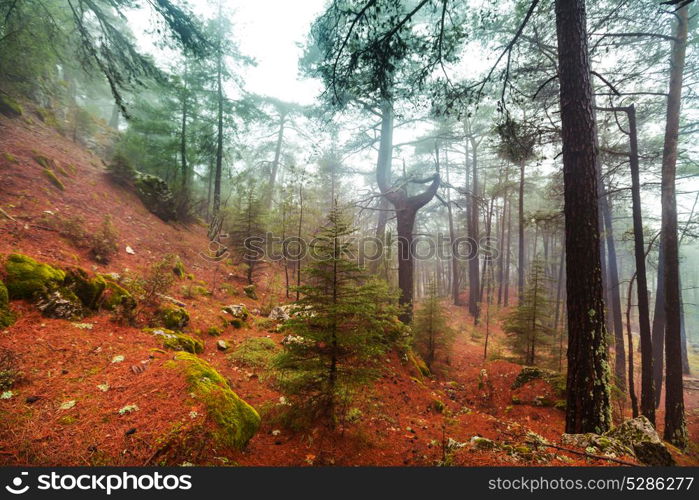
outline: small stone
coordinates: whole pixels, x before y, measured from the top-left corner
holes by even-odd
[[[114,363],[119,363],[124,361],[125,359],[126,358],[122,355],[117,355],[113,357],[111,362]]]
[[[105,392],[107,392],[110,388],[109,384],[107,383],[103,383],[105,384],[101,384],[97,385],[97,387],[100,391]]]
[[[125,250],[127,254],[134,255],[135,255],[135,251],[129,246],[126,246]]]
[[[221,351],[224,351],[228,349],[229,347],[226,341],[224,340],[218,340],[217,343],[217,349]]]
[[[118,410],[118,414],[122,415],[134,412],[139,410],[138,406],[134,404],[130,404],[125,406]]]
[[[61,404],[59,408],[62,410],[68,410],[72,408],[76,405],[76,400],[70,400]]]

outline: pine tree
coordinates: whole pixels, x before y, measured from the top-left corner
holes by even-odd
[[[415,348],[425,361],[428,367],[432,372],[435,362],[440,358],[447,360],[454,340],[454,333],[447,324],[439,298],[437,286],[433,280],[429,282],[427,292],[427,297],[422,306],[417,312],[412,326],[414,337]]]
[[[263,248],[265,232],[263,221],[264,215],[261,197],[257,193],[255,182],[249,182],[242,189],[240,206],[236,213],[229,232],[233,249],[238,255],[245,267],[247,283],[253,284],[255,274],[263,260],[264,256]]]
[[[544,264],[537,258],[532,264],[527,287],[523,295],[521,304],[507,316],[504,325],[504,329],[507,334],[511,348],[516,354],[522,357],[524,364],[534,366],[537,362],[537,349],[550,344],[553,340],[555,332],[551,327],[550,308],[550,302],[546,285],[547,279]]]
[[[284,342],[285,347],[276,360],[276,367],[280,370],[279,385],[297,411],[306,418],[326,420],[333,427],[341,409],[347,407],[355,392],[378,376],[376,361],[398,337],[403,328],[397,318],[396,294],[390,293],[383,282],[371,280],[353,259],[352,248],[348,238],[355,230],[349,225],[341,211],[336,206],[328,216],[328,222],[311,244],[312,262],[306,271],[308,283],[299,287],[301,297],[297,304],[297,313],[284,326],[291,333]]]

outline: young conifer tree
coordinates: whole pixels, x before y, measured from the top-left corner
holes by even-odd
[[[230,231],[230,237],[235,251],[241,260],[245,268],[247,283],[253,284],[255,274],[263,260],[264,254],[263,248],[265,232],[264,221],[264,211],[261,197],[257,192],[255,184],[251,182],[243,190],[243,198],[237,211],[234,216]]]
[[[435,281],[429,281],[426,299],[416,313],[412,327],[414,334],[414,343],[417,351],[425,361],[431,372],[435,363],[440,358],[447,361],[454,341],[454,332],[447,324],[440,300],[437,287]]]
[[[526,289],[522,298],[522,303],[505,318],[504,330],[508,335],[510,346],[514,353],[522,357],[524,364],[531,366],[537,364],[537,349],[551,344],[555,332],[550,326],[551,322],[550,315],[551,304],[548,295],[547,278],[544,266],[541,260],[535,259],[532,265]]]
[[[333,427],[357,390],[368,384],[378,376],[377,360],[401,334],[404,328],[398,319],[397,294],[389,292],[385,283],[372,279],[357,265],[355,254],[348,237],[355,231],[346,220],[341,210],[335,206],[327,217],[328,221],[310,245],[311,255],[310,264],[306,272],[307,283],[299,287],[301,298],[296,304],[297,312],[284,326],[291,334],[284,340],[284,350],[277,356],[275,364],[280,372],[279,385],[294,407],[307,419],[326,421]]]

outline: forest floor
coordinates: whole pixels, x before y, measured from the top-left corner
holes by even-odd
[[[192,402],[185,379],[166,365],[173,355],[140,328],[117,325],[105,311],[81,320],[92,327],[76,326],[75,322],[45,318],[29,302],[13,301],[11,306],[18,318],[14,325],[0,332],[0,346],[16,355],[23,376],[8,399],[0,399],[0,465],[157,465],[162,464],[303,466],[318,465],[522,465],[616,465],[611,461],[584,457],[571,452],[530,445],[532,431],[557,444],[564,429],[564,411],[541,402],[561,399],[550,384],[537,379],[516,390],[511,386],[523,367],[506,359],[503,338],[494,314],[489,329],[490,356],[483,362],[485,324],[474,327],[465,307],[445,306],[457,336],[449,362],[442,363],[433,377],[424,377],[396,353],[386,355],[381,378],[358,397],[349,413],[354,417],[332,431],[322,426],[291,432],[272,417],[283,402],[266,369],[242,365],[228,357],[246,338],[267,337],[280,345],[283,335],[255,314],[241,329],[227,328],[219,338],[199,333],[219,324],[223,305],[243,303],[252,311],[287,302],[277,284],[283,281],[278,268],[268,265],[259,277],[258,300],[250,300],[242,291],[245,281],[237,268],[209,262],[198,255],[207,248],[206,228],[200,224],[185,226],[165,223],[146,210],[134,194],[109,182],[101,159],[55,132],[30,112],[13,121],[0,116],[0,206],[11,219],[0,214],[0,256],[18,252],[57,266],[80,266],[92,273],[142,272],[167,254],[178,254],[191,278],[177,281],[170,294],[184,303],[192,319],[186,331],[204,341],[205,348],[200,357],[216,368],[229,382],[234,391],[262,414],[262,427],[242,452],[199,441],[192,432],[207,419],[205,410]],[[111,214],[120,236],[118,253],[107,266],[91,261],[88,250],[65,238],[45,224],[46,217],[82,216],[86,230],[95,230],[105,214]],[[687,454],[673,453],[680,465],[699,464],[699,392],[687,389],[685,395],[692,446]],[[48,180],[36,159],[39,154],[52,160],[66,189],[60,191]],[[214,289],[214,295],[188,298],[187,288],[194,284]],[[481,449],[471,441],[477,435],[496,442],[495,449]],[[231,346],[224,353],[216,347],[219,339]],[[137,410],[119,414],[128,404]],[[145,327],[147,312],[140,319]],[[135,254],[124,251],[129,245]]]

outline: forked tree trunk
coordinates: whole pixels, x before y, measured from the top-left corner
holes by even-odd
[[[384,99],[381,108],[382,119],[379,152],[377,163],[377,183],[382,194],[393,205],[396,215],[398,242],[398,279],[401,292],[399,303],[403,308],[399,319],[405,323],[410,323],[412,319],[412,311],[414,287],[414,272],[413,231],[417,212],[434,197],[440,184],[440,176],[436,173],[432,177],[416,182],[421,183],[432,182],[420,195],[408,196],[406,186],[395,188],[391,185],[391,164],[393,145],[392,141],[393,127],[393,113],[392,104],[389,99]]]

